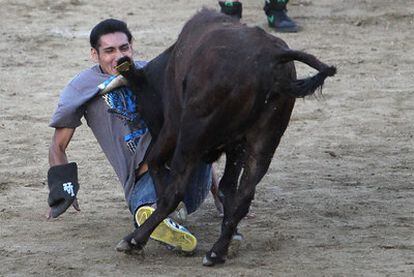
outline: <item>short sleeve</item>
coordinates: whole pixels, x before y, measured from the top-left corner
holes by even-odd
[[[63,90],[60,95],[57,107],[51,119],[49,126],[55,128],[75,128],[81,125],[81,119],[85,112],[87,103],[98,94],[99,90],[98,85],[111,77],[111,75],[105,74],[100,71],[99,67],[97,65],[82,72],[73,78],[67,86]],[[135,61],[137,67],[142,68],[148,63],[144,61]]]
[[[75,76],[63,90],[60,95],[57,107],[51,119],[49,126],[56,128],[75,128],[81,125],[81,119],[85,112],[87,103],[96,96],[99,90],[98,85],[110,76],[110,75],[100,73],[97,66],[93,67],[93,68],[86,70]]]
[[[84,103],[79,99],[80,93],[70,84],[68,84],[61,93],[59,99],[58,105],[51,119],[49,126],[56,128],[75,128],[81,125],[81,119],[83,116],[85,109]]]

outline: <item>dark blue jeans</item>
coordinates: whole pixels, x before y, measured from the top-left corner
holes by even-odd
[[[201,163],[191,178],[191,181],[185,193],[183,202],[185,203],[188,213],[196,211],[206,198],[210,189],[212,182],[212,168],[211,164]],[[151,205],[157,201],[157,197],[153,181],[149,173],[147,172],[139,178],[134,187],[132,193],[128,202],[131,213],[134,214],[139,207],[145,205]]]

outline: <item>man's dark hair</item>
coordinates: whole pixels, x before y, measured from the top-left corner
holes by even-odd
[[[131,32],[129,30],[126,23],[122,21],[115,19],[111,18],[102,21],[95,26],[92,30],[90,34],[90,43],[91,47],[97,50],[98,50],[99,45],[99,39],[104,35],[111,33],[120,32],[124,33],[127,36],[129,44],[131,42],[132,38]]]

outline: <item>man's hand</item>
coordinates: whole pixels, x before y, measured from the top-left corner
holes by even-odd
[[[48,215],[48,218],[56,218],[67,210],[69,206],[73,205],[76,210],[80,211],[76,196],[79,189],[78,179],[77,172],[77,167],[76,163],[70,163],[66,164],[53,166],[49,169],[48,174],[48,178],[49,194],[48,203],[51,208]]]
[[[72,204],[72,206],[75,210],[79,212],[81,211],[77,198],[75,198]],[[49,219],[53,218],[52,213],[52,208],[49,208],[47,214],[46,213],[46,217],[49,221]]]

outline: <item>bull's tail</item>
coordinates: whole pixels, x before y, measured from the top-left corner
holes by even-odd
[[[282,55],[278,55],[278,59],[283,63],[294,61],[294,60],[302,62],[319,71],[316,75],[306,78],[292,81],[284,88],[284,92],[294,97],[304,97],[313,94],[317,89],[322,87],[325,79],[330,76],[334,76],[336,73],[336,67],[327,65],[318,60],[315,56],[299,51],[292,50],[288,49]]]

